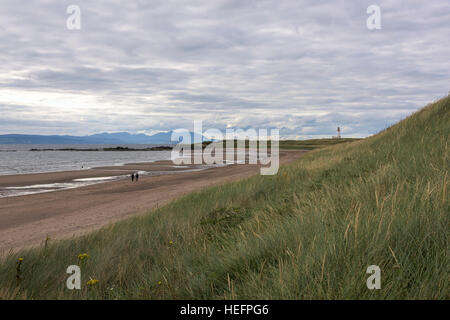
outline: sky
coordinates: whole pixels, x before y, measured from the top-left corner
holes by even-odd
[[[102,0],[29,0],[19,5],[16,0],[1,0],[0,5],[0,133],[87,135],[102,132],[153,133],[182,128],[192,129],[194,120],[202,120],[204,128],[279,129],[281,137],[299,139],[326,137],[336,134],[336,127],[340,125],[343,137],[365,137],[376,133],[402,119],[429,103],[447,95],[450,89],[450,0],[363,1],[277,0],[191,0],[187,1],[157,0],[130,0],[124,1]],[[366,10],[372,4],[379,5],[381,29],[368,29],[366,22],[371,15]],[[66,10],[70,4],[80,7],[80,29],[68,30],[67,21],[73,14]]]

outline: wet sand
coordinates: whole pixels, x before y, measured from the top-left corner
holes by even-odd
[[[63,239],[72,237],[94,230],[111,223],[138,214],[143,214],[174,199],[191,192],[210,186],[251,176],[259,173],[260,165],[238,164],[192,172],[181,172],[185,170],[199,168],[195,164],[187,167],[175,167],[171,161],[159,161],[154,163],[134,164],[129,164],[122,166],[104,167],[85,170],[47,173],[0,176],[0,187],[22,186],[60,182],[66,182],[76,179],[121,175],[139,171],[176,173],[154,176],[140,176],[139,181],[134,183],[129,179],[107,182],[71,189],[21,196],[0,198],[0,254],[26,247],[40,245],[48,235],[51,239]],[[307,151],[282,151],[280,153],[280,165],[295,161]]]
[[[167,160],[148,163],[127,164],[120,166],[108,166],[82,170],[44,173],[21,174],[15,175],[8,175],[0,176],[0,188],[5,187],[17,187],[38,184],[63,183],[78,179],[115,176],[118,175],[127,175],[141,170],[150,172],[167,171],[179,171],[199,167],[195,165],[190,165],[185,168],[182,166],[174,166],[171,160]]]

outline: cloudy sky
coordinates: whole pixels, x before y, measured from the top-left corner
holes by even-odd
[[[283,137],[299,138],[331,136],[340,125],[344,136],[366,136],[377,132],[410,114],[430,102],[448,94],[450,87],[450,2],[444,0],[404,1],[234,0],[131,0],[123,1],[101,0],[30,0],[20,4],[15,0],[1,0],[0,8],[0,133],[57,134],[85,135],[94,133],[123,131],[151,133],[178,128],[192,128],[194,120],[203,120],[205,128],[279,128]],[[381,8],[381,30],[369,30],[366,25],[367,7],[375,3]],[[70,15],[66,12],[68,5],[78,5],[81,11],[81,30],[69,30],[65,23]]]

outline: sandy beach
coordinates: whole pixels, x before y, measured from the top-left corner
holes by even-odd
[[[77,171],[0,176],[0,187],[26,186],[36,184],[61,183],[79,179],[130,174],[137,171],[156,172],[165,172],[158,176],[142,175],[137,183],[127,179],[102,183],[71,189],[20,196],[0,198],[0,254],[26,247],[40,245],[48,235],[52,240],[68,238],[94,230],[111,223],[138,214],[143,214],[174,199],[191,192],[210,186],[259,174],[260,165],[237,164],[198,171],[185,171],[195,169],[196,165],[176,167],[171,161],[159,161],[151,163],[129,164],[123,166],[103,167]],[[307,151],[284,151],[280,152],[280,164],[292,163]]]

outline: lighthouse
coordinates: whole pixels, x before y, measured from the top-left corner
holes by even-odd
[[[340,127],[337,127],[337,137],[335,138],[340,139],[341,137],[341,132]]]

